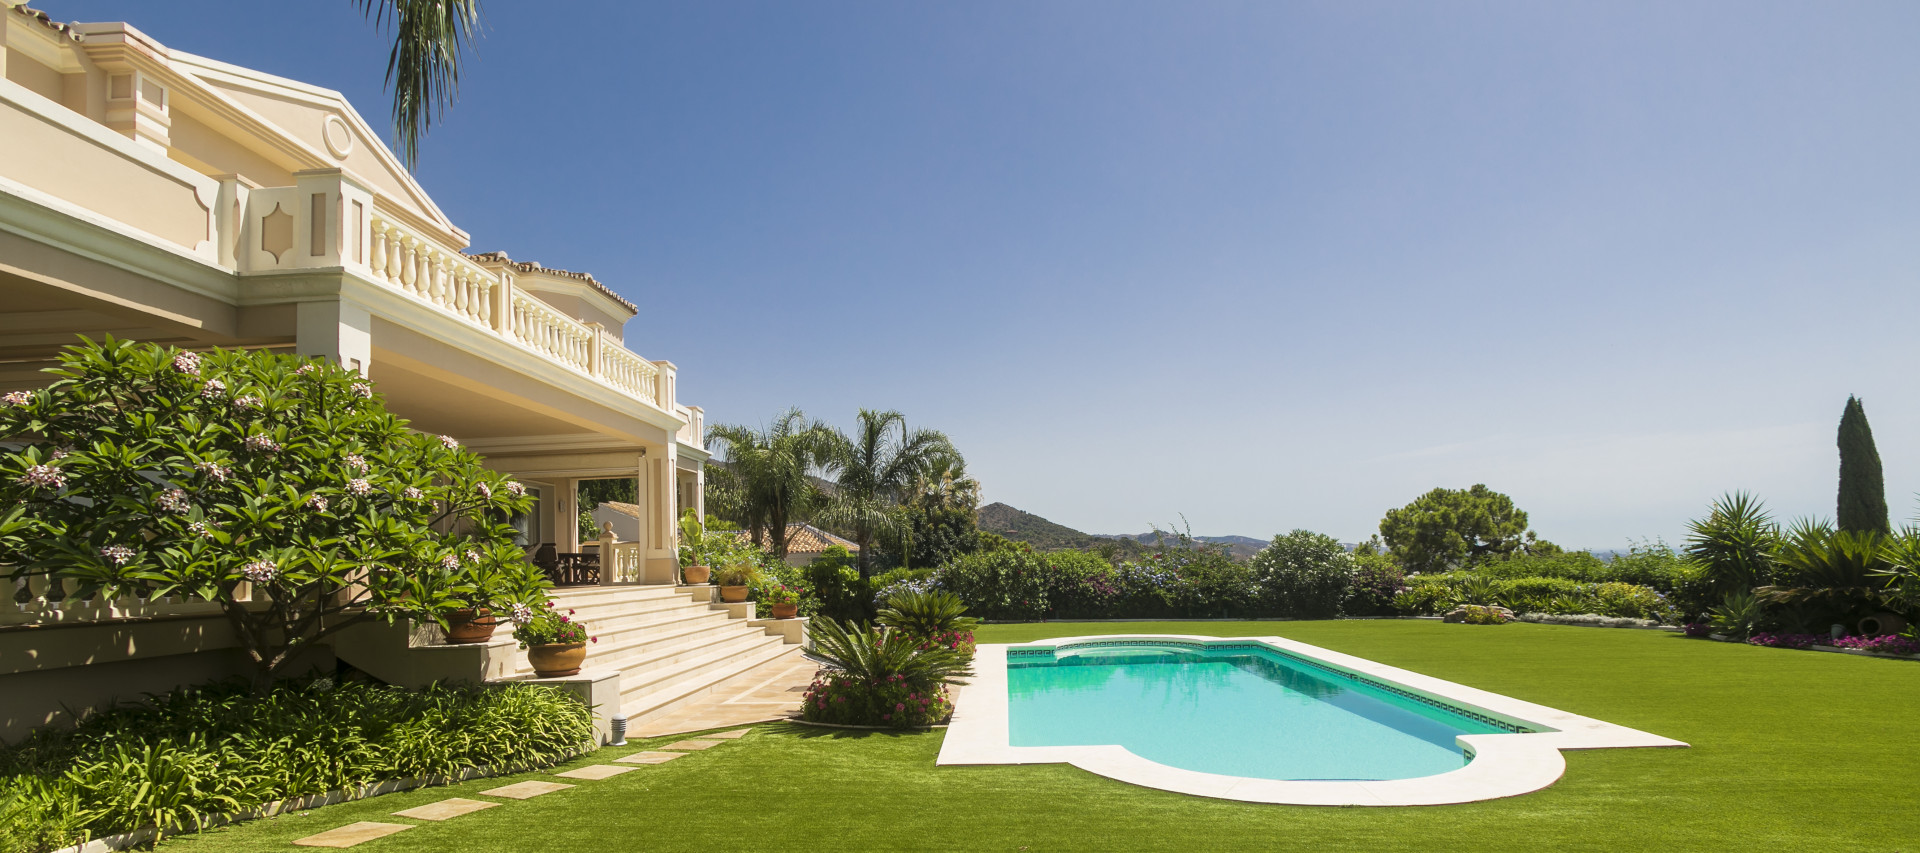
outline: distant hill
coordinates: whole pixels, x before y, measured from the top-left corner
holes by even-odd
[[[1086,548],[1099,544],[1104,537],[1097,537],[1050,521],[1040,516],[1020,510],[1003,503],[995,502],[979,509],[977,515],[977,527],[1014,540],[1028,543],[1038,550],[1045,551]]]
[[[1229,555],[1236,560],[1244,561],[1249,559],[1269,544],[1270,540],[1237,535],[1226,536],[1193,536],[1194,540],[1225,547]],[[1137,534],[1095,534],[1101,538],[1128,540],[1151,546],[1156,542],[1156,535],[1152,532]],[[1164,537],[1171,542],[1175,537],[1169,531]]]

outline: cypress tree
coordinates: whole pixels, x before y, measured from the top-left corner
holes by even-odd
[[[1846,531],[1890,533],[1891,529],[1885,496],[1882,467],[1861,402],[1850,395],[1840,423],[1837,439],[1840,461],[1837,513],[1839,530]]]

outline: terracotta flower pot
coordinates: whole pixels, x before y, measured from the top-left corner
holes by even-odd
[[[527,652],[529,662],[538,677],[560,677],[578,674],[586,655],[586,643],[571,643],[569,644],[546,644],[529,646]]]
[[[788,619],[797,617],[798,607],[798,603],[775,603],[770,606],[772,618],[779,619]]]
[[[722,585],[720,589],[722,602],[737,603],[746,601],[750,588],[746,585]]]
[[[490,610],[486,608],[456,610],[448,615],[448,625],[446,631],[446,643],[451,644],[487,643],[492,637],[496,628],[496,620]]]
[[[711,575],[711,567],[703,565],[691,565],[683,568],[686,583],[690,585],[700,585],[709,583]]]

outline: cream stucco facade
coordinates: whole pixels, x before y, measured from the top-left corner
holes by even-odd
[[[547,541],[563,552],[579,551],[573,486],[580,478],[637,477],[641,523],[631,549],[634,579],[674,577],[675,519],[683,507],[702,511],[702,411],[677,400],[677,365],[638,354],[648,341],[624,330],[658,325],[659,300],[642,310],[588,276],[512,260],[505,252],[468,255],[469,237],[439,208],[340,93],[168,49],[127,23],[56,25],[13,0],[0,0],[0,286],[0,390],[38,387],[58,350],[81,335],[121,337],[191,348],[263,348],[333,360],[371,376],[393,410],[420,430],[452,435],[540,492],[542,510],[527,522],[530,548]],[[79,663],[105,663],[219,645],[220,628],[210,624],[186,641],[111,642]],[[18,606],[0,613],[0,630],[73,620]],[[22,654],[0,655],[0,679],[45,667]],[[34,646],[0,637],[0,653]]]

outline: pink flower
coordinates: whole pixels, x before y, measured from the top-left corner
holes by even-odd
[[[419,500],[424,497],[424,493],[419,488],[410,486],[403,491],[403,495],[410,500]]]
[[[22,391],[12,391],[6,393],[0,400],[4,400],[5,405],[9,407],[20,407],[28,405],[32,401],[32,396],[30,392]]]
[[[196,463],[196,470],[214,480],[223,482],[230,476],[231,471],[228,467],[205,461]]]
[[[186,492],[181,489],[171,489],[158,496],[156,502],[160,509],[167,512],[178,514],[186,514],[190,509],[190,503]]]
[[[205,399],[214,399],[225,392],[226,386],[220,380],[210,379],[205,382],[201,389],[200,396]]]
[[[30,466],[19,480],[22,484],[32,488],[41,489],[57,489],[65,487],[67,480],[57,467],[40,464]]]
[[[441,566],[448,571],[453,571],[459,569],[459,561],[454,555],[446,555],[440,561]]]
[[[126,565],[135,555],[135,551],[129,547],[122,545],[114,545],[100,549],[100,554],[115,565],[119,566]]]
[[[510,494],[517,497],[525,494],[526,490],[525,486],[516,481],[511,481],[506,484],[506,488]]]
[[[590,637],[590,642],[597,644],[597,636],[593,637]]]
[[[258,452],[276,452],[281,448],[272,438],[264,434],[256,434],[247,436],[243,443],[247,449]]]
[[[251,581],[260,584],[270,584],[277,576],[277,567],[272,561],[258,560],[245,564],[240,571]]]
[[[438,439],[445,448],[451,450],[458,449],[459,445],[458,441],[448,435],[438,435]]]
[[[896,703],[896,711],[905,711],[905,703]]]
[[[509,619],[517,626],[524,626],[528,624],[532,621],[533,615],[531,608],[524,604],[516,603],[511,606]]]
[[[571,621],[569,616],[563,615],[559,617],[560,623],[568,623]]]
[[[344,457],[344,461],[350,468],[363,473],[367,471],[370,467],[366,460],[361,456],[356,454],[349,454]]]
[[[363,382],[354,382],[351,387],[352,392],[358,397],[364,399],[371,398],[373,391],[369,383]]]
[[[183,352],[173,357],[171,365],[173,370],[181,374],[198,375],[201,364],[201,357],[198,353],[190,352]]]
[[[490,499],[492,496],[492,490],[485,482],[475,484],[475,489],[483,499]]]
[[[188,525],[189,531],[204,538],[212,538],[214,533],[213,529],[213,525],[205,522],[193,522]]]
[[[258,397],[251,395],[243,395],[232,400],[231,405],[236,408],[241,409],[255,409],[261,402]]]
[[[370,493],[372,487],[369,481],[363,478],[356,478],[349,481],[346,485],[346,489],[352,494],[358,496],[364,496]]]
[[[313,363],[305,363],[295,370],[296,375],[308,375],[317,369]]]
[[[307,500],[305,505],[310,509],[317,512],[322,512],[326,510],[329,502],[324,496],[318,495],[313,495]]]
[[[883,720],[891,721],[891,714],[883,714]]]

